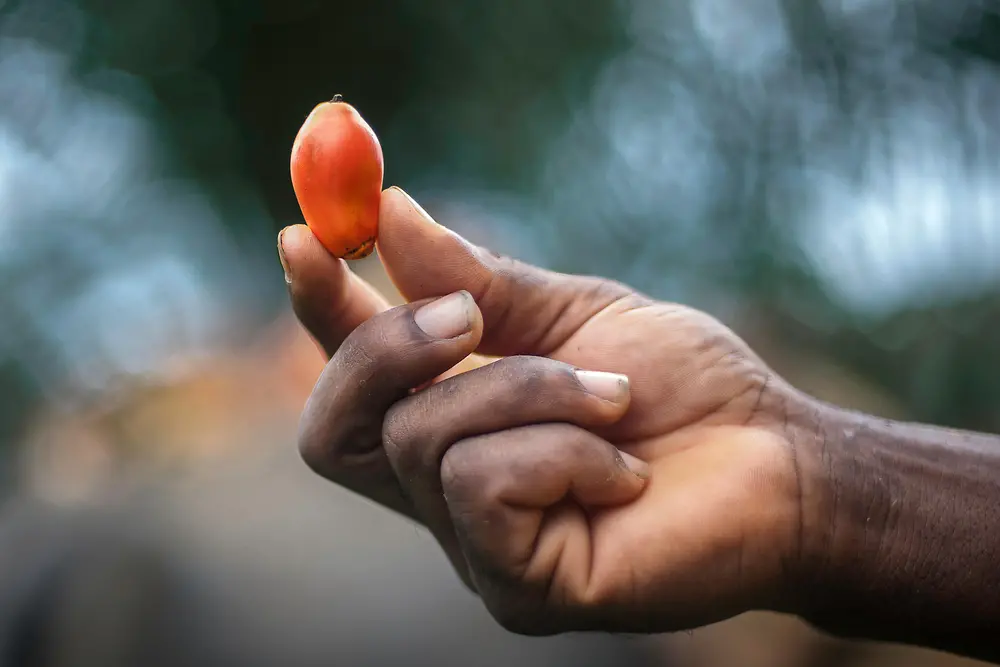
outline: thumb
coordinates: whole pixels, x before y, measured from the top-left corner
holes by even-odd
[[[518,354],[547,355],[564,343],[585,322],[615,302],[635,293],[614,281],[555,273],[511,259],[477,246],[437,223],[401,189],[393,187],[383,192],[380,207],[378,247],[380,257],[390,278],[403,296],[410,301],[466,290],[474,297],[484,317],[484,336],[479,351],[485,354],[503,356]]]

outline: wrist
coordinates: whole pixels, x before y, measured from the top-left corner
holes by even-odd
[[[995,571],[1000,543],[1000,512],[994,507],[1000,475],[1000,450],[992,437],[900,423],[851,412],[808,399],[789,419],[802,481],[802,540],[796,613],[824,630],[846,637],[906,642],[965,652],[974,637],[991,630],[983,626],[1000,618],[1000,589]]]
[[[835,429],[842,416],[836,408],[822,403],[784,384],[775,388],[771,412],[775,425],[788,445],[792,482],[788,486],[794,489],[795,524],[786,530],[791,537],[783,559],[780,605],[772,610],[805,617],[826,584],[834,561],[835,541],[831,527],[839,510],[836,499],[836,485],[831,476],[830,452],[827,446],[827,433]]]
[[[882,549],[895,542],[894,525],[887,512],[897,506],[876,458],[861,445],[877,439],[875,432],[881,426],[873,419],[803,396],[788,416],[789,437],[793,444],[801,493],[800,512],[800,538],[793,603],[795,613],[837,634],[851,634],[837,627],[847,611],[842,606],[852,604],[859,592],[869,587],[868,579],[876,577],[885,556]]]

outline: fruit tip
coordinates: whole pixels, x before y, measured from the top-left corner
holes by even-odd
[[[330,101],[332,103],[339,103],[344,101],[344,98],[342,94],[336,93],[338,94],[333,95],[333,96]]]

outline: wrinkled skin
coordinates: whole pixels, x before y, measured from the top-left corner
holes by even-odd
[[[728,329],[704,313],[650,299],[614,282],[547,272],[479,249],[436,223],[401,191],[391,188],[382,194],[378,252],[391,278],[410,303],[391,309],[377,292],[325,251],[302,225],[285,230],[280,243],[295,312],[331,358],[303,413],[300,436],[303,459],[319,474],[420,521],[433,532],[457,570],[502,625],[516,632],[539,635],[574,630],[669,631],[696,627],[752,609],[781,609],[793,591],[801,553],[801,443],[789,434],[788,415],[801,399]],[[468,319],[457,335],[436,338],[422,331],[413,314],[436,298],[459,292]],[[610,400],[586,391],[573,369],[619,373],[628,377],[627,389]]]

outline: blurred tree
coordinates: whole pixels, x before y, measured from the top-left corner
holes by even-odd
[[[148,332],[185,322],[184,341],[244,335],[286,305],[272,247],[276,229],[299,218],[286,170],[291,140],[311,106],[339,91],[360,108],[379,134],[386,152],[387,179],[433,200],[475,203],[499,250],[532,249],[533,259],[563,270],[610,275],[661,297],[680,299],[728,318],[733,304],[771,314],[795,338],[852,367],[902,398],[914,417],[970,427],[991,428],[1000,387],[983,369],[1000,347],[987,327],[1000,274],[982,268],[1000,239],[996,191],[1000,134],[990,121],[1000,105],[1000,20],[997,8],[978,1],[867,2],[576,0],[459,4],[442,0],[374,0],[353,3],[312,0],[8,0],[0,8],[0,46],[10,66],[0,88],[13,102],[0,113],[0,139],[20,147],[0,181],[11,192],[16,174],[47,174],[33,190],[18,184],[20,207],[4,215],[13,226],[77,216],[72,243],[0,256],[0,284],[13,296],[4,313],[25,321],[0,339],[0,367],[13,397],[5,409],[3,436],[11,440],[24,407],[40,399],[70,361],[97,357],[99,335],[81,335],[115,313],[118,340],[150,338]],[[68,137],[54,132],[79,114],[71,103],[84,92],[98,99],[104,125],[80,126],[72,136],[91,151],[59,156]],[[128,257],[157,287],[98,313],[118,284],[141,283],[110,258]],[[104,168],[98,148],[116,141],[144,159]],[[55,181],[39,154],[59,165],[85,163],[80,182]],[[24,304],[41,281],[48,320]],[[72,347],[56,330],[69,322],[81,333]],[[122,191],[96,205],[81,205],[116,185]],[[172,299],[178,303],[138,316],[139,309]],[[135,357],[161,353],[151,343],[130,353]],[[13,77],[33,63],[45,76]],[[27,43],[52,61],[24,56]]]

